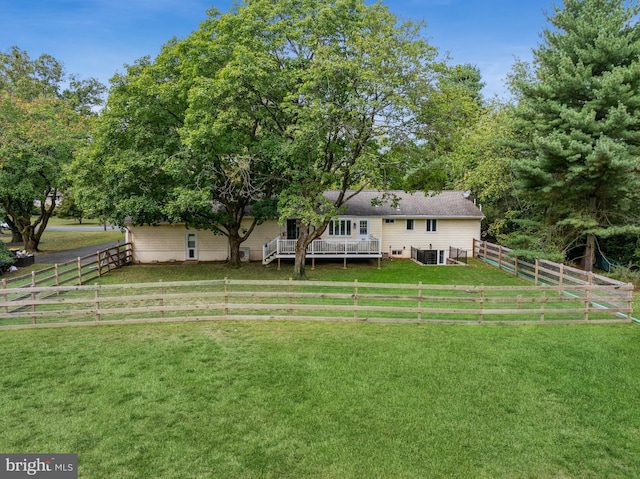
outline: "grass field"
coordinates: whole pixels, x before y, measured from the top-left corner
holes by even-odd
[[[241,323],[230,322],[116,326],[3,332],[0,338],[0,383],[3,393],[0,405],[0,450],[7,452],[78,452],[81,478],[370,478],[374,477],[431,478],[568,478],[637,477],[640,470],[640,410],[636,404],[640,394],[640,329],[637,325],[526,327],[474,327],[332,323]]]
[[[317,263],[314,270],[307,264],[307,279],[317,281],[348,281],[402,283],[416,284],[419,282],[435,284],[473,284],[498,285],[530,285],[523,280],[506,274],[498,269],[483,262],[471,259],[468,266],[434,267],[420,266],[409,260],[383,260],[379,270],[376,261],[350,261],[345,270],[341,261]],[[231,278],[230,279],[267,279],[287,280],[293,275],[293,262],[284,262],[278,271],[275,263],[265,266],[257,262],[244,264],[239,269],[229,268],[225,264],[219,263],[144,265],[123,268],[113,272],[101,279],[101,283],[128,283],[158,281],[180,281]]]
[[[97,232],[79,231],[67,232],[69,231],[45,231],[42,241],[39,248],[41,253],[48,253],[84,247],[115,241],[124,241],[125,235],[117,229]]]
[[[625,478],[640,477],[640,327],[636,324],[562,326],[459,326],[394,324],[285,322],[274,321],[155,324],[9,331],[0,332],[0,451],[21,453],[66,452],[79,454],[79,478]],[[524,284],[519,280],[475,260],[467,267],[420,267],[409,261],[384,261],[379,271],[373,263],[323,264],[307,272],[313,280],[455,283],[460,284]],[[239,279],[288,279],[292,265],[278,269],[253,263],[236,270],[218,264],[176,265],[125,267],[100,279],[104,283],[230,278]]]

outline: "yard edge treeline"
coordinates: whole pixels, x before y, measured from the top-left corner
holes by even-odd
[[[74,152],[82,145],[90,141],[90,121],[95,115],[94,108],[102,103],[102,95],[107,89],[95,79],[82,80],[66,74],[61,63],[49,55],[42,55],[32,60],[27,53],[14,46],[6,52],[0,52],[0,204],[3,220],[7,222],[11,230],[13,243],[23,241],[26,251],[37,251],[43,233],[56,206],[55,201],[56,193],[66,187],[64,168],[71,163]]]
[[[457,127],[456,121],[465,122],[478,91],[470,91],[459,68],[451,68],[438,58],[438,52],[421,37],[422,24],[400,22],[381,2],[368,5],[362,0],[254,1],[239,4],[223,14],[213,8],[199,29],[184,39],[167,42],[157,59],[143,58],[113,78],[109,98],[100,118],[93,145],[75,162],[75,198],[117,224],[154,224],[166,220],[228,236],[231,264],[239,264],[239,248],[257,223],[271,217],[295,218],[301,221],[293,275],[304,277],[306,246],[323,232],[330,220],[341,212],[350,190],[396,187],[410,171],[413,179]],[[340,192],[335,201],[329,201],[321,194],[331,188]],[[242,219],[251,208],[252,226],[243,230]],[[429,189],[423,182],[413,188]]]
[[[638,173],[640,148],[640,27],[638,21],[640,7],[637,3],[620,0],[565,0],[562,8],[556,6],[548,18],[552,27],[544,30],[542,44],[534,50],[533,67],[517,63],[511,81],[518,102],[513,117],[519,155],[513,163],[518,189],[535,207],[533,216],[534,234],[512,237],[515,246],[525,249],[538,249],[533,244],[545,244],[549,250],[565,255],[573,249],[577,251],[574,255],[584,269],[592,271],[600,241],[609,241],[613,238],[632,238],[631,247],[635,247],[640,228],[640,177]]]

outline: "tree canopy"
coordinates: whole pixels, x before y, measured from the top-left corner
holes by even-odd
[[[15,237],[21,238],[27,250],[32,251],[37,250],[42,235],[55,207],[53,199],[64,182],[64,166],[71,162],[74,151],[90,138],[88,117],[92,114],[92,108],[100,103],[104,87],[94,80],[81,81],[74,77],[68,78],[59,62],[49,55],[43,55],[33,61],[25,52],[14,46],[9,52],[0,53],[0,203]],[[34,200],[37,205],[33,220]]]
[[[276,214],[272,200],[276,199],[279,218],[295,218],[300,222],[295,274],[303,277],[306,247],[342,209],[350,191],[389,186],[389,178],[397,175],[396,152],[433,138],[439,114],[432,105],[445,103],[444,65],[437,60],[437,51],[420,37],[421,25],[402,23],[380,3],[368,5],[363,0],[336,0],[280,1],[254,0],[238,4],[224,15],[212,8],[206,21],[189,37],[167,43],[156,60],[142,59],[114,78],[107,105],[102,115],[94,147],[76,164],[77,198],[101,206],[118,225],[128,218],[136,225],[168,220],[228,235],[233,254],[252,229],[241,230],[241,222],[248,207],[257,221]],[[460,72],[458,85],[469,88],[469,70]],[[332,203],[321,194],[331,188],[341,192]],[[95,195],[95,190],[109,191],[109,197]]]
[[[639,231],[638,210],[640,203],[640,177],[638,173],[638,159],[640,143],[640,30],[637,19],[640,7],[621,0],[564,0],[562,7],[554,7],[553,14],[547,18],[552,26],[544,31],[543,42],[534,52],[533,68],[518,63],[511,81],[518,103],[516,111],[517,151],[522,156],[513,163],[521,189],[538,207],[538,218],[556,239],[553,246],[564,251],[578,244],[583,244],[582,265],[590,271],[594,262],[597,238]]]

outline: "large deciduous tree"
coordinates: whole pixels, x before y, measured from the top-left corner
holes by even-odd
[[[270,140],[248,110],[240,109],[242,98],[238,93],[227,96],[223,88],[225,83],[220,77],[231,44],[221,42],[207,24],[184,40],[168,42],[154,61],[144,58],[127,67],[127,73],[113,78],[108,100],[97,127],[94,144],[73,164],[74,194],[84,208],[100,213],[115,224],[156,224],[164,220],[227,236],[230,248],[229,264],[237,266],[240,262],[240,246],[259,222],[275,214],[271,206],[273,185],[279,181],[279,175],[271,175],[268,165],[271,161]],[[252,215],[248,226],[242,223],[250,208]],[[219,14],[212,10],[211,16],[216,19]]]
[[[621,0],[564,0],[563,7],[554,7],[553,15],[547,17],[552,27],[544,31],[543,42],[534,52],[533,70],[522,64],[517,65],[512,81],[518,102],[516,127],[522,140],[517,149],[524,157],[515,162],[514,167],[522,188],[538,206],[546,226],[552,228],[563,239],[560,243],[565,250],[575,244],[583,244],[582,266],[590,271],[594,263],[597,238],[639,231],[640,179],[638,172],[640,148],[640,27],[638,23],[639,5]]]
[[[307,246],[324,231],[330,220],[338,214],[350,195],[366,187],[382,187],[386,163],[397,147],[417,138],[419,108],[434,94],[436,73],[434,66],[437,51],[419,37],[419,26],[408,23],[401,24],[380,2],[368,5],[363,0],[311,0],[303,2],[255,0],[239,6],[232,13],[211,20],[217,39],[228,46],[228,58],[220,74],[221,81],[210,85],[203,98],[209,98],[216,89],[234,98],[245,117],[249,113],[259,129],[273,138],[274,151],[272,167],[283,176],[285,183],[278,193],[279,218],[295,218],[299,221],[294,276],[304,277]],[[329,189],[336,189],[340,192],[331,202],[322,194]]]
[[[73,77],[67,78],[60,63],[50,56],[43,55],[33,61],[25,52],[13,47],[8,53],[0,53],[0,204],[5,212],[15,240],[21,239],[27,251],[37,251],[42,235],[55,208],[55,196],[64,181],[64,166],[71,162],[75,150],[84,142],[89,141],[89,129],[88,118],[92,113],[92,108],[100,103],[104,87],[94,80],[80,81]],[[69,87],[63,88],[67,81]]]
[[[420,26],[402,23],[379,3],[368,5],[362,0],[321,0],[291,1],[252,0],[238,4],[225,14],[212,9],[199,30],[183,40],[170,42],[154,62],[144,59],[128,69],[128,74],[115,78],[94,150],[78,171],[95,171],[96,184],[112,195],[105,207],[120,225],[127,216],[135,223],[153,223],[163,218],[227,234],[233,255],[254,226],[241,231],[241,220],[250,206],[257,221],[274,212],[264,204],[277,197],[279,218],[296,218],[300,224],[296,253],[295,276],[304,276],[306,248],[340,211],[350,190],[382,186],[385,162],[397,146],[416,139],[419,113],[436,89],[435,50],[419,37]],[[322,194],[326,189],[340,189],[336,202],[329,202]]]

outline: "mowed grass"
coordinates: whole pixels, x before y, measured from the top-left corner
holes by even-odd
[[[381,262],[381,269],[377,268],[377,261],[352,261],[347,263],[347,269],[343,267],[342,261],[324,262],[317,262],[314,270],[309,263],[306,268],[307,280],[314,281],[367,282],[416,284],[420,282],[432,284],[507,285],[531,285],[528,282],[507,274],[496,268],[478,260],[471,259],[468,266],[421,266],[409,260],[385,260]],[[160,281],[185,281],[219,279],[225,278],[243,280],[287,280],[293,275],[293,262],[283,262],[279,271],[275,262],[265,266],[258,262],[243,264],[241,268],[230,268],[222,263],[185,264],[181,263],[165,264],[137,265],[116,270],[101,279],[102,284],[139,283]]]
[[[1,331],[0,335],[0,451],[20,453],[66,452],[79,454],[79,478],[623,478],[640,477],[640,328],[637,324],[525,326],[464,326],[413,324],[232,321],[130,325]],[[420,267],[409,261],[384,261],[378,271],[376,263],[323,263],[307,270],[310,280],[497,285],[528,284],[480,262],[471,261],[469,267]],[[220,279],[288,279],[293,268],[250,264],[234,270],[220,264],[129,266],[102,277],[102,283]]]
[[[106,231],[95,232],[87,231],[45,231],[39,248],[41,253],[49,253],[90,246],[111,242],[120,241],[124,243],[125,235],[118,230],[113,230],[109,229]]]
[[[46,229],[42,237],[39,247],[40,253],[50,253],[100,244],[115,241],[125,241],[125,233],[116,228],[109,227],[105,230],[93,231],[84,231],[80,229],[60,231],[50,229]],[[74,226],[80,228],[86,226],[101,226],[90,220],[89,223],[80,225],[69,220],[58,219],[54,217],[47,225],[51,227],[58,226]],[[0,234],[0,241],[7,243],[11,241],[11,235],[9,231],[5,230]]]
[[[78,452],[80,478],[590,478],[638,477],[640,466],[640,329],[637,325],[489,327],[394,324],[278,322],[220,322],[159,324],[5,331],[0,334],[0,429],[1,452]]]

